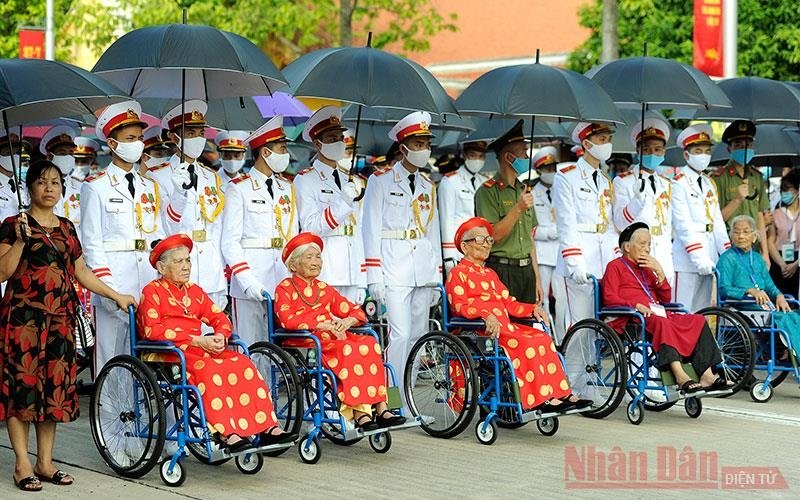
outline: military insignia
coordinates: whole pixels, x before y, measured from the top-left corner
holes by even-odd
[[[141,202],[144,203],[149,203],[149,201],[146,193],[143,193],[141,196]]]
[[[423,121],[419,124],[421,130],[425,131],[429,130],[429,125],[427,122]]]
[[[678,180],[682,178],[683,176],[684,178],[684,174],[682,173],[677,174],[674,178],[674,180]]]
[[[134,119],[138,120],[139,118],[138,114],[132,109],[128,109],[126,113],[126,118],[129,119]]]
[[[493,179],[490,179],[488,180],[481,185],[484,187],[489,188],[495,185],[496,183],[497,182]]]
[[[211,190],[211,194],[215,196],[217,195],[217,192],[215,187],[213,186],[209,189]]]
[[[211,196],[212,194],[211,190],[209,186],[205,186],[204,191],[205,195],[207,196]]]
[[[391,171],[392,167],[390,166],[384,167],[386,168],[376,170],[373,174],[373,175],[378,176],[382,175],[390,171]]]
[[[234,184],[238,184],[244,181],[245,180],[250,178],[250,175],[248,174],[241,174],[240,176],[230,181]]]
[[[748,127],[747,122],[740,122],[738,125],[738,130],[742,132],[744,132],[748,130]]]
[[[341,123],[340,119],[336,116],[331,116],[329,119],[330,123],[333,124],[338,125]]]
[[[631,171],[627,171],[617,175],[617,177],[624,178],[629,176],[633,174],[633,172]]]
[[[194,121],[200,121],[204,119],[203,114],[196,110],[191,111],[191,120]]]
[[[576,168],[576,164],[572,164],[560,169],[560,172],[563,174],[570,172]]]

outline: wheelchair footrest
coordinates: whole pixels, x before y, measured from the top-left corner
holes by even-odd
[[[295,442],[269,445],[250,448],[237,453],[230,453],[226,450],[214,450],[209,460],[213,461],[232,458],[237,456],[241,456],[250,454],[270,452],[293,447],[297,443]]]
[[[416,417],[414,418],[408,418],[406,422],[400,425],[381,428],[370,431],[366,431],[356,428],[349,429],[346,431],[343,440],[349,441],[389,431],[402,430],[409,428],[421,426],[421,417]]]
[[[525,411],[522,415],[522,422],[527,422],[544,419],[564,416],[581,413],[592,410],[592,407],[587,407],[585,408],[574,408],[563,411],[554,411],[542,412],[541,410]]]

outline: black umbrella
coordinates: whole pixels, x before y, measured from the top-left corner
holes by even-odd
[[[362,110],[360,121],[363,124],[376,124],[393,125],[402,119],[408,114],[408,110],[392,108],[367,108]],[[432,122],[430,125],[431,130],[447,131],[468,132],[474,130],[476,127],[473,120],[467,117],[453,116],[448,116],[444,122],[439,115],[432,115]],[[346,122],[351,122],[355,123],[358,119],[358,105],[351,105],[343,110],[342,119]]]
[[[534,140],[535,118],[618,123],[623,121],[615,105],[603,89],[581,74],[560,68],[540,64],[538,49],[535,63],[502,67],[489,71],[470,84],[456,101],[456,107],[465,115],[512,117],[531,117],[530,140]],[[531,156],[529,160],[529,181],[533,165]]]
[[[758,77],[742,77],[721,81],[718,85],[726,94],[733,104],[733,108],[720,108],[708,110],[700,110],[696,113],[694,118],[700,120],[732,121],[737,120],[747,120],[755,123],[786,122],[794,123],[800,121],[800,89],[796,89],[782,82]]]
[[[252,131],[258,129],[265,121],[259,108],[251,96],[246,97],[215,99],[208,101],[208,108],[205,117],[208,125],[217,128],[227,130],[241,130]],[[175,99],[141,98],[140,102],[144,112],[157,117],[162,117],[177,105],[181,104],[180,100]]]
[[[476,118],[475,122],[477,126],[475,130],[467,134],[460,142],[481,141],[485,141],[490,142],[504,134],[516,123],[517,119],[496,118]],[[534,126],[533,138],[547,140],[561,139],[565,140],[569,138],[570,134],[561,122],[549,121],[537,121]],[[525,119],[524,127],[529,130],[531,126],[532,119],[530,117]]]
[[[760,124],[756,126],[755,149],[752,164],[756,166],[776,166],[776,162],[789,163],[796,163],[800,153],[798,137],[796,128],[788,128],[783,124]],[[730,158],[726,143],[719,143],[712,149],[711,165],[722,165],[728,162]]]
[[[22,127],[24,123],[39,122],[64,116],[76,116],[93,113],[98,108],[127,99],[124,92],[106,81],[80,68],[62,62],[34,59],[1,59],[0,64],[0,110],[3,128],[8,129],[12,126],[19,126],[19,137],[22,138]],[[19,186],[20,176],[12,154],[12,168],[15,179]],[[22,205],[21,190],[17,188],[18,203]],[[13,148],[9,134],[9,147]]]

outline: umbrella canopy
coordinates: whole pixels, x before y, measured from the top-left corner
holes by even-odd
[[[456,107],[461,113],[469,115],[517,117],[534,116],[538,118],[561,119],[598,122],[621,122],[622,119],[612,101],[603,89],[589,79],[578,73],[563,69],[536,63],[497,68],[486,73],[470,84],[456,101]]]
[[[507,132],[519,119],[487,118],[474,119],[477,127],[474,131],[469,133],[458,142],[480,141],[481,140],[490,142]],[[534,126],[533,138],[545,140],[561,139],[566,140],[570,135],[569,131],[560,123],[552,121],[537,121]],[[526,118],[523,130],[530,130],[531,122],[531,118]]]
[[[755,150],[754,158],[752,164],[757,166],[772,165],[779,159],[784,159],[788,158],[794,161],[800,156],[800,144],[797,140],[797,129],[787,129],[786,125],[774,124],[758,124],[753,150]],[[711,164],[716,165],[726,164],[730,157],[726,143],[719,143],[713,148]]]
[[[208,126],[226,130],[241,130],[252,131],[257,129],[264,124],[264,119],[260,110],[253,98],[249,97],[240,97],[238,98],[213,99],[208,102],[208,109],[205,116]],[[178,99],[166,99],[144,98],[139,100],[144,112],[158,117],[162,117],[173,108],[182,102]]]
[[[646,104],[651,107],[672,108],[690,107],[695,108],[730,107],[731,102],[722,90],[705,74],[693,67],[674,60],[646,56],[621,59],[596,66],[585,74],[603,88],[615,103],[626,106]]]
[[[450,98],[435,77],[418,64],[399,56],[367,46],[363,47],[349,47],[321,49],[302,56],[284,68],[283,72],[295,96],[332,99],[369,107],[427,111],[434,114],[458,114]]]
[[[286,82],[282,75],[262,50],[244,37],[208,26],[181,24],[170,24],[141,28],[130,32],[117,39],[101,56],[92,71],[113,83],[135,98],[150,97],[210,100],[220,98],[259,95],[268,95],[285,86]],[[181,87],[185,80],[185,93]]]
[[[299,100],[288,94],[283,92],[277,92],[270,96],[255,96],[253,98],[261,113],[262,117],[269,118],[279,115],[283,116],[284,122],[284,126],[288,125],[291,126],[303,123],[314,113],[303,103]]]
[[[367,108],[362,110],[360,120],[362,124],[384,124],[393,125],[409,114],[408,110],[388,108]],[[449,115],[445,115],[441,117],[437,115],[432,115],[432,122],[429,127],[433,130],[464,132],[470,131],[476,129],[473,120],[464,117]],[[356,123],[358,117],[358,106],[350,105],[343,112],[343,121]]]
[[[0,109],[4,121],[0,125],[7,129],[12,126],[39,122],[60,117],[68,117],[92,114],[98,109],[128,98],[123,91],[101,78],[80,68],[62,62],[34,59],[1,59],[0,64]]]
[[[757,123],[774,122],[787,122],[794,123],[800,121],[800,89],[796,89],[782,82],[758,77],[743,77],[730,79],[719,82],[719,86],[726,94],[733,104],[733,108],[720,108],[708,110],[700,110],[695,115],[695,119],[724,121],[747,120]]]

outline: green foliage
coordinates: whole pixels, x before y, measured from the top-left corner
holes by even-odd
[[[7,58],[16,58],[19,54],[18,29],[22,27],[45,27],[45,1],[15,0],[3,0],[0,4],[0,57]],[[67,12],[72,4],[72,0],[54,0],[54,22],[56,26],[62,26]],[[56,57],[62,59],[68,56],[70,52],[69,47],[56,45]],[[66,36],[67,29],[57,29],[56,36]]]
[[[800,10],[795,0],[739,0],[738,67],[739,75],[759,76],[782,80],[800,80]],[[692,60],[693,1],[687,0],[618,0],[618,29],[620,57],[641,56],[646,42],[648,55],[675,59],[690,64]],[[590,37],[570,55],[568,68],[581,72],[585,72],[600,61],[601,43],[602,0],[596,0],[580,8],[579,14],[580,24],[592,30]]]

